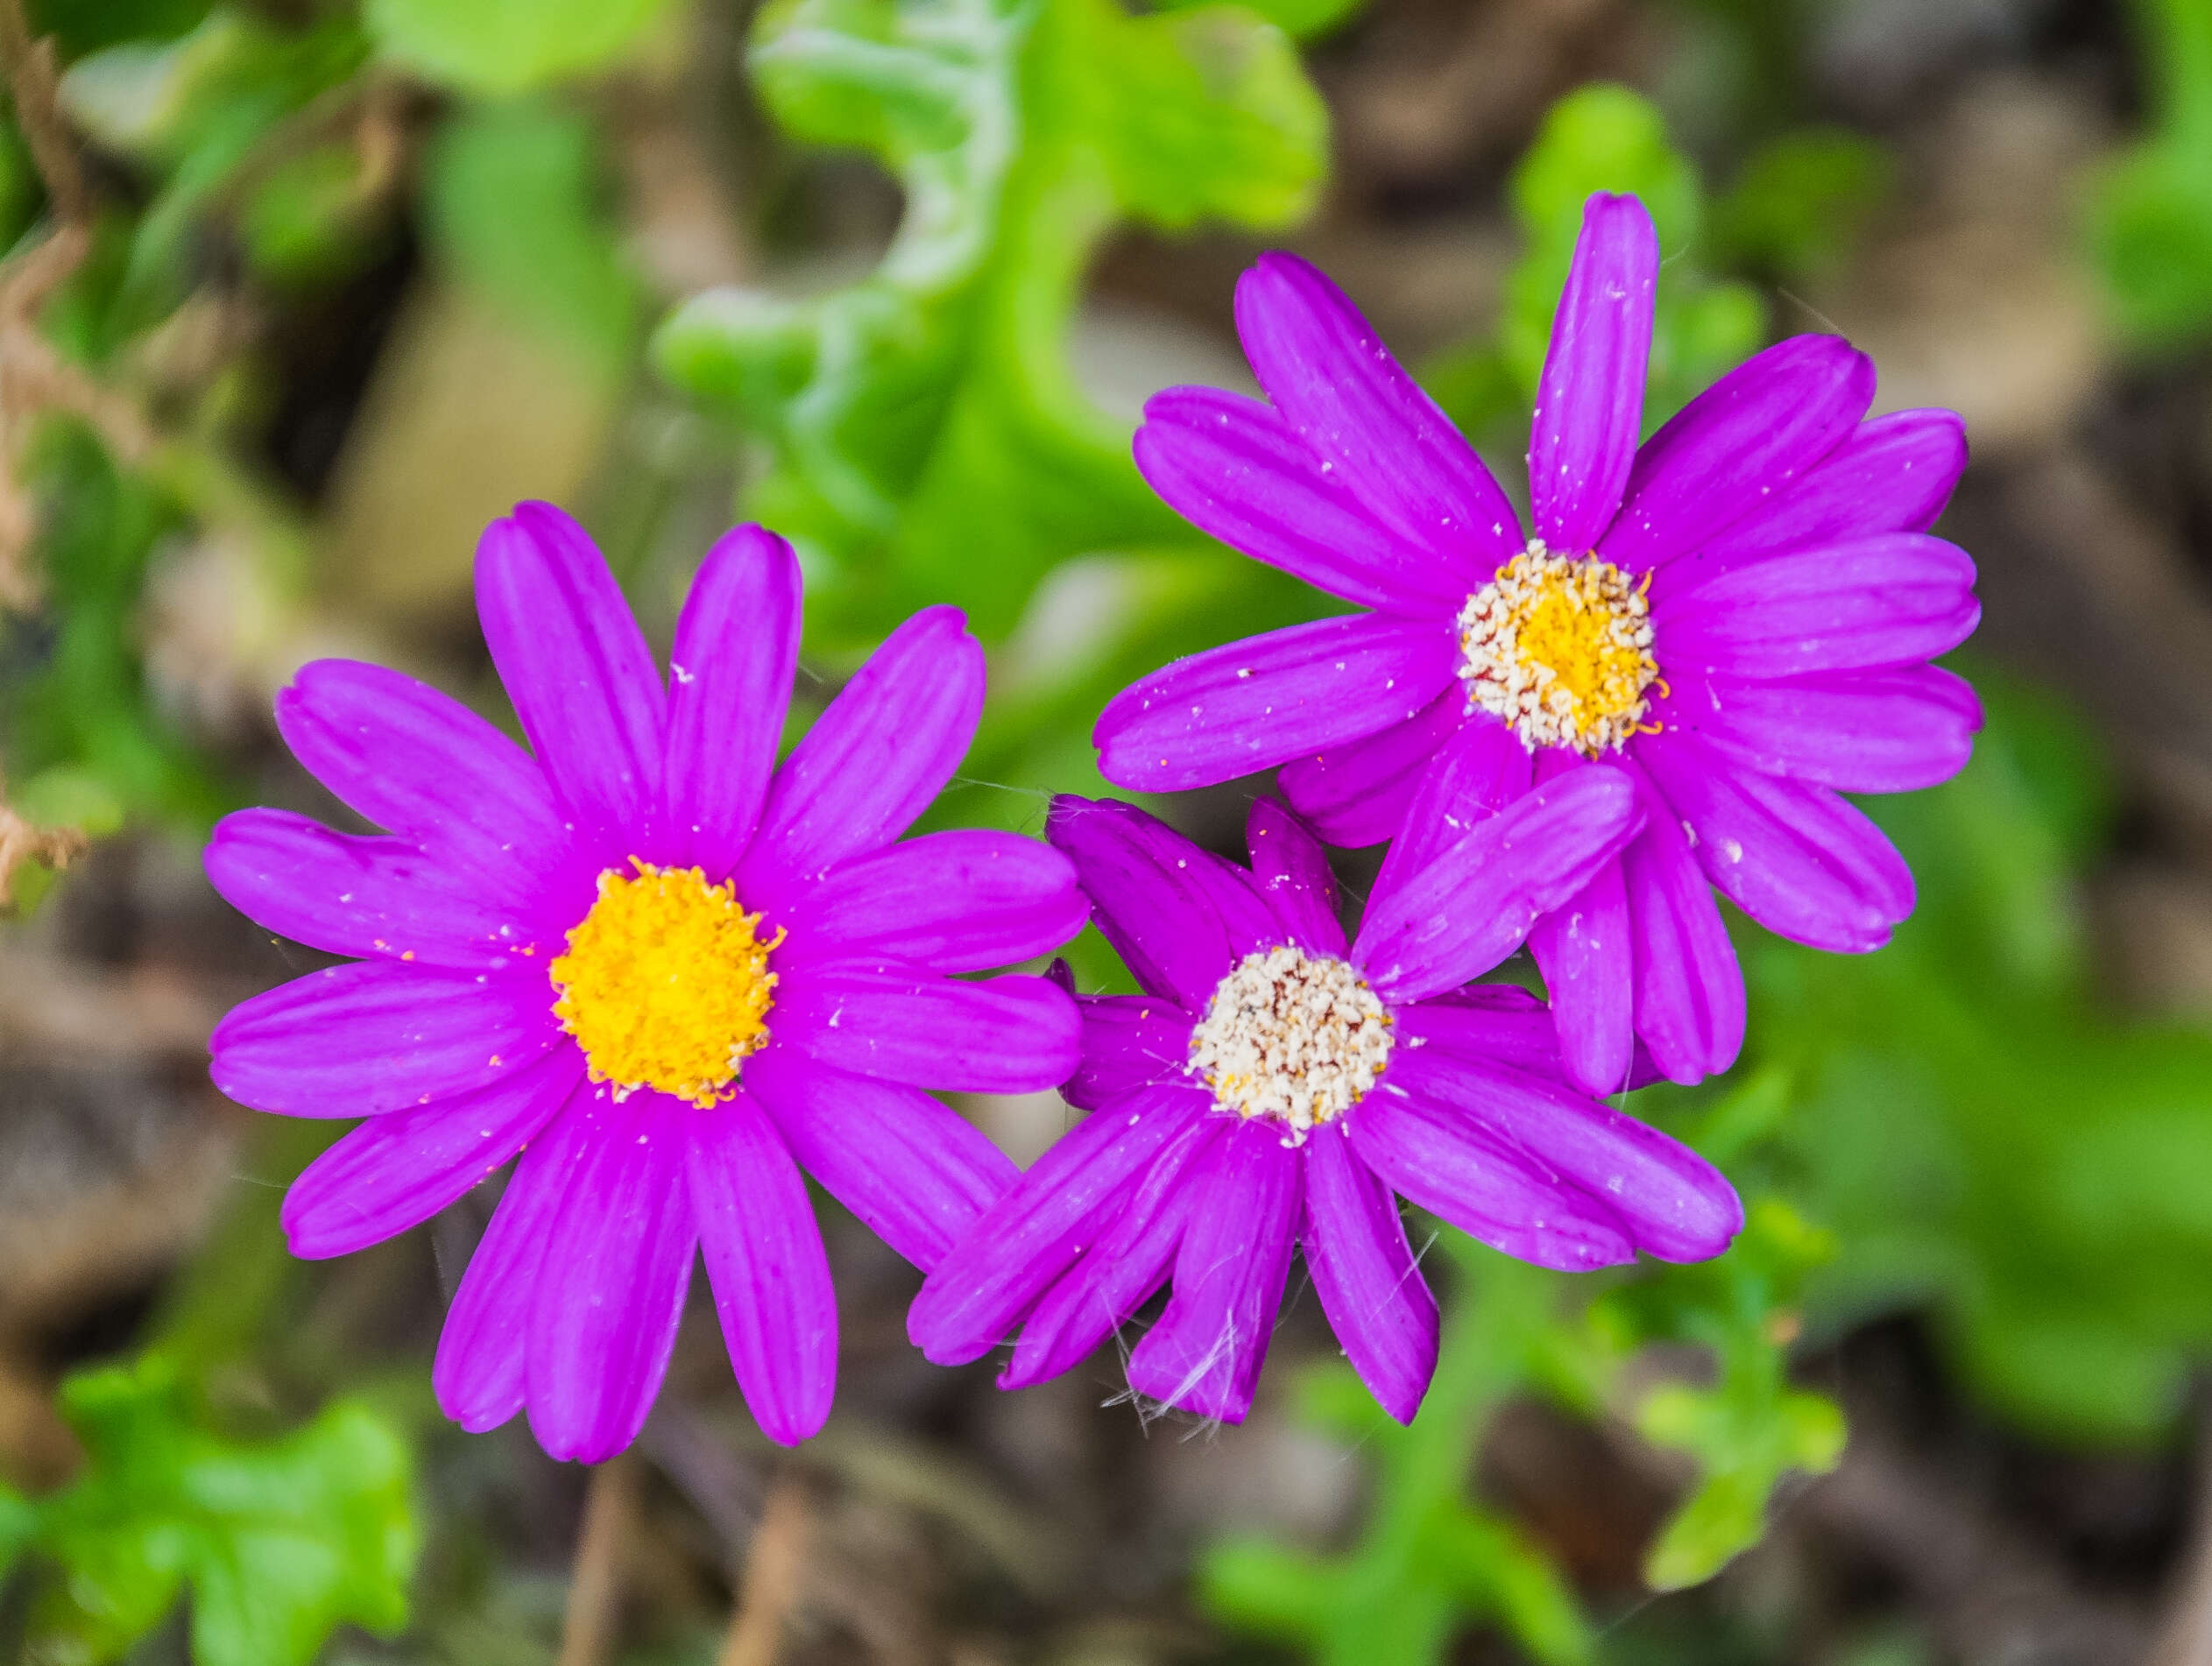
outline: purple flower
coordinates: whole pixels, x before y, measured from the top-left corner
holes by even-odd
[[[557,1458],[604,1459],[635,1437],[666,1371],[696,1253],[703,1252],[737,1379],[763,1431],[786,1444],[815,1433],[830,1410],[837,1349],[835,1297],[802,1169],[914,1263],[929,1269],[1015,1176],[1010,1162],[924,1088],[1025,1091],[1059,1083],[1075,1063],[1078,1023],[1068,996],[1043,978],[960,980],[947,975],[1025,959],[1064,942],[1087,914],[1068,859],[1042,844],[995,831],[947,831],[894,843],[948,780],[972,738],[984,695],[984,658],[953,609],[926,609],[891,634],[780,766],[775,763],[801,635],[801,573],[788,544],[756,526],[733,531],[708,554],[681,615],[666,684],[607,568],[580,527],[552,506],[527,503],[486,531],[477,558],[478,605],[488,645],[535,758],[454,702],[397,673],[344,660],[310,664],[278,701],[279,730],[305,767],[385,836],[347,836],[279,810],[227,817],[205,855],[221,893],[272,932],[359,961],[303,978],[235,1008],[212,1038],[214,1080],[236,1100],[284,1115],[367,1118],[305,1171],[286,1197],[282,1219],[294,1253],[321,1258],[359,1249],[422,1221],[523,1153],[449,1310],[434,1369],[441,1405],[468,1430],[494,1428],[526,1407],[537,1438]]]
[[[1438,1315],[1400,1220],[1396,1193],[1509,1255],[1573,1271],[1652,1256],[1686,1261],[1719,1254],[1742,1225],[1741,1205],[1725,1177],[1677,1141],[1565,1084],[1548,1013],[1519,988],[1463,985],[1516,949],[1533,918],[1590,883],[1642,820],[1635,787],[1619,771],[1587,770],[1538,787],[1461,836],[1409,835],[1389,851],[1357,937],[1347,948],[1322,848],[1285,810],[1263,800],[1251,812],[1248,871],[1207,853],[1128,804],[1058,798],[1049,837],[1074,860],[1100,927],[1148,992],[1083,999],[1083,1062],[1063,1091],[1089,1113],[994,1204],[929,1276],[909,1314],[910,1337],[941,1364],[974,1359],[1021,1327],[1000,1385],[1017,1388],[1069,1370],[1170,1278],[1172,1298],[1127,1359],[1130,1386],[1147,1396],[1230,1422],[1248,1410],[1296,1243],[1335,1333],[1381,1405],[1402,1422],[1415,1414],[1435,1367]]]
[[[1238,328],[1269,404],[1205,388],[1173,389],[1152,399],[1134,443],[1138,464],[1161,496],[1203,530],[1368,611],[1276,632],[1182,660],[1115,696],[1096,728],[1106,776],[1135,790],[1182,790],[1281,764],[1281,789],[1327,840],[1354,847],[1413,833],[1425,817],[1476,815],[1597,759],[1628,772],[1648,810],[1642,835],[1533,931],[1530,946],[1553,996],[1569,1076],[1594,1092],[1620,1085],[1639,1035],[1666,1077],[1691,1083],[1734,1062],[1744,1028],[1742,980],[1710,886],[1778,935],[1834,951],[1876,949],[1914,903],[1911,873],[1888,841],[1839,791],[1898,791],[1939,783],[1964,765],[1981,713],[1968,685],[1926,661],[1961,643],[1979,619],[1969,558],[1927,534],[1965,464],[1962,427],[1953,413],[1914,410],[1863,421],[1876,385],[1871,362],[1836,336],[1796,336],[1745,362],[1637,447],[1658,252],[1650,218],[1634,197],[1591,198],[1544,368],[1529,455],[1533,538],[1474,452],[1323,275],[1290,256],[1265,256],[1238,286]]]

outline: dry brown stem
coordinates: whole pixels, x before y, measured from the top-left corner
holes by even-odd
[[[591,1471],[568,1599],[558,1666],[598,1666],[611,1655],[618,1626],[625,1582],[624,1560],[627,1546],[635,1535],[639,1513],[636,1474],[628,1455],[618,1455]]]
[[[38,861],[59,871],[87,848],[87,837],[74,828],[39,828],[26,821],[0,796],[0,909],[12,904],[15,877],[25,864]]]
[[[772,1490],[751,1544],[734,1613],[717,1658],[717,1666],[774,1666],[786,1620],[797,1603],[810,1530],[809,1513],[802,1484],[787,1478]]]

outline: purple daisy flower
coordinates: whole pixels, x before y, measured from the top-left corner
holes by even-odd
[[[367,1118],[307,1168],[286,1196],[282,1219],[294,1253],[320,1258],[357,1250],[422,1221],[523,1154],[456,1295],[435,1358],[435,1388],[449,1415],[478,1431],[522,1411],[552,1456],[595,1462],[633,1439],[665,1374],[696,1254],[703,1253],[739,1385],[764,1432],[788,1444],[818,1430],[832,1400],[838,1330],[832,1288],[802,1169],[917,1267],[930,1268],[1015,1176],[1008,1160],[924,1088],[1021,1091],[1061,1082],[1077,1060],[1077,1010],[1047,978],[948,975],[1026,959],[1065,942],[1087,915],[1068,858],[1041,843],[995,831],[946,831],[894,844],[949,780],[972,739],[984,696],[984,657],[953,609],[926,609],[891,634],[780,766],[775,762],[801,638],[801,572],[788,543],[753,526],[732,531],[707,555],[681,615],[666,683],[605,565],[580,526],[552,506],[527,503],[485,532],[476,562],[480,618],[534,757],[444,695],[394,672],[345,660],[311,664],[278,700],[279,728],[304,766],[385,836],[347,836],[279,810],[245,810],[220,824],[205,857],[216,888],[268,929],[357,962],[311,974],[236,1007],[213,1034],[213,1078],[235,1100],[283,1115]]]
[[[1131,1387],[1149,1398],[1233,1422],[1248,1410],[1296,1244],[1343,1349],[1389,1414],[1410,1422],[1435,1368],[1438,1316],[1399,1217],[1398,1194],[1504,1253],[1547,1267],[1579,1271],[1652,1256],[1689,1261],[1721,1253],[1742,1224],[1737,1197],[1721,1173],[1675,1140],[1567,1086],[1544,1006],[1517,987],[1464,985],[1514,951],[1534,918],[1589,884],[1642,821],[1636,787],[1621,772],[1594,768],[1542,786],[1455,838],[1437,823],[1397,842],[1388,855],[1358,935],[1347,946],[1322,847],[1284,808],[1262,800],[1250,815],[1248,871],[1203,851],[1133,806],[1062,796],[1052,808],[1049,837],[1074,860],[1100,927],[1148,992],[1083,999],[1083,1062],[1063,1092],[1090,1113],[1031,1168],[930,1274],[909,1314],[909,1336],[940,1364],[977,1359],[1021,1327],[1001,1387],[1021,1387],[1076,1366],[1167,1280],[1172,1297],[1127,1361]]]
[[[1648,808],[1642,835],[1564,907],[1537,923],[1530,944],[1552,994],[1569,1075],[1594,1092],[1621,1085],[1639,1036],[1665,1076],[1691,1083],[1731,1064],[1743,1037],[1743,984],[1711,888],[1785,938],[1841,952],[1876,949],[1914,904],[1911,872],[1888,841],[1840,792],[1907,790],[1940,782],[1964,765],[1981,714],[1970,688],[1927,660],[1961,643],[1979,620],[1968,557],[1928,534],[1966,461],[1959,418],[1928,409],[1863,420],[1876,386],[1871,362],[1840,337],[1799,335],[1735,369],[1637,446],[1659,251],[1648,214],[1632,196],[1590,199],[1543,372],[1529,455],[1533,537],[1475,453],[1324,275],[1289,255],[1267,255],[1238,286],[1238,328],[1268,403],[1205,388],[1175,388],[1152,399],[1134,443],[1137,463],[1163,498],[1205,532],[1368,611],[1274,632],[1179,660],[1109,702],[1095,731],[1106,777],[1134,790],[1188,789],[1280,764],[1282,791],[1328,841],[1357,847],[1399,836],[1424,814],[1476,815],[1598,759],[1628,772]]]

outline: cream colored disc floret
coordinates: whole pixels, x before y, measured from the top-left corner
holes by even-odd
[[[1469,598],[1457,619],[1462,655],[1459,673],[1473,704],[1503,719],[1531,750],[1549,746],[1571,747],[1591,758],[1622,745],[1635,733],[1650,732],[1648,690],[1659,681],[1646,588],[1595,554],[1555,555],[1537,539],[1498,571],[1491,582]]]
[[[1353,966],[1341,959],[1311,955],[1288,945],[1249,953],[1217,987],[1191,1039],[1189,1069],[1203,1077],[1219,1110],[1247,1119],[1265,1116],[1283,1125],[1285,1144],[1301,1145],[1311,1129],[1340,1117],[1372,1089],[1392,1051],[1391,1018],[1382,1003]]]

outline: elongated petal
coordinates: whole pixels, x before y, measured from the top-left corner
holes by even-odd
[[[1548,1080],[1565,1080],[1557,1027],[1550,1006],[1515,985],[1474,985],[1397,1009],[1394,1015],[1397,1046],[1432,1049],[1479,1064],[1503,1066]],[[1624,1085],[1632,1091],[1661,1078],[1661,1074],[1647,1052],[1639,1046]]]
[[[224,1094],[252,1108],[297,1116],[347,1117],[368,1115],[469,1092],[520,1069],[564,1037],[552,1017],[550,988],[526,975],[492,978],[428,970],[391,962],[362,962],[316,971],[238,1005],[217,1026],[210,1039],[211,1077]]]
[[[1605,864],[1589,883],[1558,908],[1542,916],[1531,928],[1528,944],[1545,982],[1558,1031],[1561,1060],[1568,1078],[1587,1093],[1603,1096],[1622,1091],[1629,1083],[1635,1055],[1632,932],[1623,877],[1618,860]]]
[[[1646,823],[1621,857],[1634,942],[1636,1029],[1658,1070],[1670,1079],[1689,1085],[1729,1068],[1740,1052],[1746,1028],[1746,995],[1741,968],[1709,883],[1690,844],[1686,826],[1643,772],[1629,765],[1647,802]]]
[[[573,1161],[548,1180],[564,1192],[539,1267],[532,1308],[526,1373],[530,1423],[542,1448],[555,1459],[597,1463],[625,1448],[634,1438],[657,1395],[675,1342],[700,1237],[685,1178],[687,1151],[696,1137],[696,1108],[646,1089],[618,1103],[604,1086],[573,1101],[568,1115],[581,1123]]]
[[[1409,1068],[1418,1054],[1403,1053],[1394,1062],[1393,1070],[1344,1120],[1356,1155],[1391,1189],[1495,1249],[1535,1265],[1572,1272],[1632,1261],[1636,1248],[1620,1218],[1605,1204],[1521,1149],[1459,1105],[1431,1096],[1432,1077]]]
[[[1824,673],[1773,681],[1717,674],[1677,688],[1653,714],[1663,728],[1693,732],[1732,760],[1749,769],[1854,792],[1890,792],[1919,789],[1947,780],[1966,765],[1982,722],[1981,702],[1963,679],[1934,666],[1919,665],[1855,673]]]
[[[1141,791],[1173,791],[1212,785],[1379,732],[1413,717],[1453,681],[1457,646],[1447,622],[1412,621],[1368,613],[1292,626],[1183,659],[1123,690],[1106,703],[1094,731],[1103,774],[1119,786]]]
[[[1187,1182],[1194,1195],[1176,1260],[1172,1293],[1163,1315],[1133,1350],[1127,1369],[1131,1388],[1153,1399],[1224,1422],[1240,1422],[1249,1410],[1283,1292],[1302,1208],[1304,1165],[1298,1151],[1284,1146],[1271,1126],[1263,1122],[1230,1127],[1202,1156]]]
[[[1687,553],[1783,491],[1848,438],[1874,397],[1875,376],[1871,362],[1838,336],[1799,335],[1774,345],[1738,366],[1671,418],[1636,455],[1619,515],[1598,545],[1598,553],[1615,565],[1639,572]]]
[[[1089,1115],[1049,1148],[988,1211],[929,1275],[908,1313],[908,1336],[930,1360],[957,1365],[979,1358],[1007,1337],[1043,1291],[1104,1233],[1135,1182],[1163,1149],[1195,1119],[1210,1114],[1210,1098],[1202,1090],[1177,1086],[1147,1090]]]
[[[1643,392],[1650,347],[1659,250],[1650,217],[1636,197],[1599,192],[1587,201],[1576,249],[1554,321],[1534,412],[1529,463],[1536,533],[1553,550],[1572,554],[1593,547],[1619,508],[1640,437]]]
[[[793,1445],[819,1431],[830,1412],[836,1381],[838,1331],[837,1307],[827,1259],[805,1184],[767,1112],[741,1091],[735,1098],[695,1118],[685,1169],[690,1205],[731,1362],[748,1408],[764,1433],[780,1444]]]
[[[880,849],[902,835],[951,777],[972,739],[984,699],[985,667],[982,653],[958,610],[941,606],[921,610],[893,632],[833,701],[775,773],[755,838],[740,867],[739,891],[753,907],[789,897],[842,861]]]
[[[794,1160],[894,1251],[926,1272],[932,1269],[1018,1178],[1018,1169],[979,1131],[937,1099],[916,1089],[841,1071],[774,1044],[745,1062],[742,1079],[746,1091],[767,1108]]]
[[[1911,914],[1915,895],[1910,871],[1886,837],[1864,815],[1827,788],[1769,777],[1735,767],[1695,737],[1663,735],[1644,738],[1636,756],[1695,838],[1694,853],[1713,884],[1766,928],[1814,948],[1858,953],[1883,946],[1894,925]]]
[[[1654,1127],[1557,1084],[1425,1050],[1407,1055],[1392,1077],[1417,1102],[1461,1116],[1604,1206],[1623,1227],[1637,1250],[1674,1262],[1704,1260],[1721,1253],[1743,1225],[1742,1206],[1728,1180],[1702,1157]]]
[[[983,829],[958,829],[922,836],[845,864],[786,911],[791,938],[781,953],[788,959],[885,955],[943,971],[974,971],[1026,960],[1059,947],[1079,931],[1089,913],[1071,860],[1048,844],[1010,833]]]
[[[583,1056],[574,1049],[557,1049],[512,1076],[477,1092],[377,1116],[351,1131],[308,1165],[288,1189],[280,1218],[291,1253],[306,1260],[352,1253],[411,1228],[439,1212],[512,1159],[559,1111],[584,1075]]]
[[[1354,1368],[1383,1409],[1400,1423],[1411,1423],[1435,1371],[1439,1336],[1439,1311],[1410,1248],[1395,1197],[1355,1154],[1349,1139],[1335,1129],[1320,1130],[1305,1145],[1305,1226],[1302,1236],[1304,1259],[1325,1314]]]
[[[710,550],[690,588],[676,627],[671,656],[666,771],[667,831],[674,865],[699,865],[712,881],[734,871],[757,826],[781,739],[798,655],[802,621],[802,580],[796,556],[786,540],[758,526],[743,526],[726,534]]]
[[[1187,1126],[1130,1188],[1128,1200],[1103,1237],[1049,1287],[1024,1319],[1017,1344],[997,1383],[1009,1391],[1049,1379],[1081,1363],[1163,1282],[1189,1221],[1194,1200],[1189,1173],[1230,1127],[1225,1117],[1201,1117]]]
[[[1070,1104],[1088,1111],[1139,1088],[1191,1080],[1187,1068],[1194,1017],[1163,996],[1078,997],[1082,1020],[1081,1060],[1077,1070],[1060,1090]]]
[[[219,822],[202,858],[205,872],[219,894],[258,923],[285,937],[331,953],[405,960],[465,971],[507,970],[529,954],[542,967],[560,952],[562,925],[534,907],[513,908],[484,893],[465,870],[456,872],[401,837],[344,836],[290,812],[257,808],[236,813]]]
[[[1583,890],[1633,833],[1643,815],[1631,782],[1616,770],[1594,766],[1544,785],[1473,828],[1424,869],[1389,884],[1379,883],[1352,954],[1384,999],[1400,1005],[1462,985],[1496,965],[1522,943],[1535,919]]]
[[[534,760],[492,725],[449,697],[397,672],[355,661],[328,660],[308,663],[276,698],[278,731],[303,766],[351,809],[470,876],[484,895],[519,907],[541,890],[544,875],[569,863],[570,835],[547,777]],[[587,871],[581,896],[585,907],[591,894]]]
[[[1321,845],[1287,810],[1271,800],[1256,800],[1247,819],[1247,839],[1254,875],[1262,894],[1292,942],[1314,953],[1339,957],[1346,952],[1346,936],[1337,913],[1336,885]]]
[[[536,756],[562,801],[576,817],[603,830],[633,825],[661,801],[667,698],[650,650],[605,562],[580,526],[550,504],[526,503],[486,529],[475,561],[478,611],[488,648]]]
[[[1383,858],[1375,887],[1385,893],[1432,864],[1481,822],[1526,794],[1533,781],[1533,759],[1525,745],[1493,714],[1471,711],[1431,753],[1405,812],[1403,824]]]
[[[1240,900],[1240,884],[1163,822],[1129,804],[1061,794],[1054,799],[1048,817],[1048,838],[1073,861],[1100,930],[1145,988],[1166,996],[1194,1013],[1203,1013],[1212,992],[1234,963],[1226,919],[1245,906],[1265,911],[1254,893]]]
[[[1456,681],[1414,717],[1367,737],[1343,742],[1321,753],[1292,759],[1282,766],[1277,781],[1287,800],[1327,843],[1350,850],[1381,843],[1397,836],[1419,783],[1438,752],[1466,718],[1466,696]]]
[[[1962,420],[1955,413],[1940,409],[1897,412],[1866,421],[1792,484],[1766,498],[1725,531],[1662,566],[1650,588],[1655,604],[1714,575],[1772,555],[1834,547],[1886,533],[1925,532],[1935,523],[1968,462]]]
[[[1652,616],[1662,669],[1763,678],[1896,666],[1927,660],[1963,642],[1980,619],[1972,561],[1954,545],[1924,534],[1901,533],[1832,548],[1775,557],[1734,568],[1671,598]]]
[[[803,964],[783,973],[771,1023],[779,1040],[825,1062],[887,1081],[945,1091],[1021,1092],[1057,1085],[1076,1069],[1080,1026],[1073,1002],[1060,987],[1040,977],[1013,975],[967,982],[894,961]]]
[[[1451,615],[1482,582],[1467,561],[1439,557],[1429,545],[1369,512],[1347,469],[1329,466],[1281,413],[1245,396],[1202,387],[1179,387],[1152,397],[1133,444],[1137,467],[1162,499],[1195,526],[1240,551],[1349,602],[1392,611]]]
[[[1295,256],[1270,251],[1242,276],[1236,290],[1238,332],[1254,371],[1271,400],[1316,454],[1346,475],[1351,490],[1369,510],[1420,542],[1458,583],[1461,598],[1520,547],[1518,518],[1483,462],[1432,400],[1402,368],[1357,309],[1324,274]]]
[[[432,1373],[434,1390],[445,1414],[469,1432],[483,1432],[505,1423],[522,1409],[526,1395],[526,1363],[531,1331],[530,1319],[547,1244],[567,1197],[566,1177],[574,1168],[591,1129],[576,1108],[594,1091],[588,1087],[578,1090],[524,1153],[456,1291],[437,1346]]]

